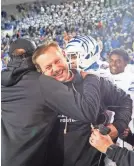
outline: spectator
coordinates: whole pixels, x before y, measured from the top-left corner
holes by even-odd
[[[59,38],[61,39],[64,38],[64,32],[68,33],[68,37],[66,37],[65,41],[59,40],[58,41],[61,47],[71,39],[75,34],[80,35],[90,35],[94,37],[103,39],[103,47],[102,56],[106,61],[107,55],[112,48],[117,48],[121,46],[125,47],[125,49],[132,49],[133,38],[134,34],[134,26],[133,22],[134,18],[133,7],[133,3],[131,4],[127,3],[124,7],[124,3],[119,4],[115,6],[113,2],[110,8],[110,4],[107,0],[106,6],[109,8],[101,8],[97,0],[89,2],[84,2],[84,0],[81,2],[70,3],[68,2],[64,3],[60,6],[61,5],[52,5],[48,4],[46,5],[38,3],[34,3],[28,4],[28,3],[16,5],[18,12],[13,19],[13,17],[10,19],[2,17],[1,26],[2,24],[2,29],[9,30],[14,29],[13,34],[16,34],[16,30],[20,30],[20,35],[17,36],[17,38],[24,37],[24,38],[28,36],[36,40],[38,38],[39,43],[41,43],[40,39],[44,39],[45,35],[47,39],[51,36],[52,39]],[[9,39],[12,41],[13,36]],[[50,28],[54,25],[54,29]]]
[[[111,45],[113,49],[117,48],[121,48],[119,47],[121,46],[119,41],[117,38],[118,37],[113,37],[112,42],[111,40]]]

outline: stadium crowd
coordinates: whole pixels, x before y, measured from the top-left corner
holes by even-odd
[[[47,4],[44,2],[40,3],[36,2],[32,4],[22,4],[16,6],[17,11],[17,15],[9,15],[3,10],[1,14],[2,18],[1,28],[2,30],[13,29],[13,35],[6,34],[6,36],[2,36],[1,49],[1,55],[3,63],[3,68],[5,68],[8,61],[8,57],[9,43],[10,43],[18,38],[30,38],[39,44],[47,39],[56,41],[59,43],[60,47],[65,48],[66,43],[73,37],[77,35],[90,35],[97,39],[99,44],[102,49],[101,56],[103,60],[107,60],[107,56],[111,50],[117,48],[122,47],[130,53],[131,63],[134,63],[134,3],[131,1],[118,1],[118,4],[116,3],[112,5],[107,3],[106,5],[101,3],[98,1],[84,1],[74,1],[61,3],[60,5]]]

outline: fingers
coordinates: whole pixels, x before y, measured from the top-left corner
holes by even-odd
[[[89,73],[90,72],[86,72],[82,71],[80,72],[82,77],[83,77],[83,80]]]
[[[98,129],[97,129],[93,129],[94,136],[95,135],[101,134],[100,133]]]
[[[95,141],[99,140],[100,136],[100,131],[99,133],[98,129],[93,129],[93,131],[89,140],[93,143],[93,139]]]
[[[129,132],[130,130],[130,128],[128,128],[124,130],[126,131],[124,132]]]
[[[92,129],[92,135],[96,137],[98,137],[100,134],[99,130],[97,129]]]

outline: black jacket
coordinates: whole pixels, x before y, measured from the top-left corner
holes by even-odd
[[[55,126],[55,130],[54,128],[51,133],[52,137],[49,141],[48,148],[49,146],[48,164],[46,165],[53,166],[57,165],[72,166],[97,166],[100,157],[100,153],[94,148],[90,146],[89,142],[89,138],[91,133],[91,126],[90,128],[91,123],[84,123],[81,121],[77,121],[63,115],[60,115]],[[126,94],[123,90],[119,89],[110,82],[100,77],[101,104],[100,111],[100,113],[104,111],[108,106],[110,110],[115,111],[115,117],[114,124],[120,134],[127,127],[131,119],[132,109],[132,100],[131,100],[129,95]],[[73,81],[66,83],[66,84],[69,88],[79,92],[83,95],[83,91],[91,92],[89,88],[85,89],[86,87],[83,86],[83,80],[78,72],[74,71],[75,72],[75,76]],[[89,77],[88,83],[89,81],[89,84],[92,79],[92,75],[87,76]],[[59,130],[58,133],[54,132],[58,130]],[[92,123],[94,123],[94,120],[92,120]],[[53,140],[53,137],[57,139]],[[65,134],[63,133],[65,130]]]
[[[115,145],[111,145],[113,146],[110,146],[107,150],[106,154],[108,158],[115,162],[118,166],[133,166],[134,164],[134,152],[132,151],[127,150],[126,148],[122,148]]]
[[[131,131],[129,134],[124,140],[131,145],[134,146],[134,135]]]
[[[8,70],[3,72],[2,73],[1,105],[2,111],[2,121],[1,119],[2,127],[1,137],[2,141],[2,166],[42,166],[46,165],[47,147],[48,142],[50,133],[53,127],[57,117],[58,113],[63,114],[82,121],[86,123],[96,119],[99,111],[100,95],[99,87],[100,83],[99,78],[93,76],[91,84],[88,83],[87,78],[85,80],[84,86],[89,88],[94,87],[92,93],[88,94],[86,91],[83,96],[71,89],[69,89],[61,83],[53,79],[40,74],[36,72],[34,67],[31,63],[31,58],[27,58],[22,60],[21,58],[14,58],[8,65]],[[96,111],[96,115],[92,113]],[[95,101],[96,105],[93,104]],[[87,109],[89,110],[87,113]]]

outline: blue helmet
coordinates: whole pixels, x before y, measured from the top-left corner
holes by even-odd
[[[71,68],[74,68],[75,65],[75,68],[80,69],[86,70],[87,69],[99,60],[100,56],[100,49],[96,40],[90,36],[78,36],[76,37],[71,39],[66,46],[66,52],[68,61]],[[75,64],[74,66],[72,65]],[[73,60],[74,59],[76,60]]]

